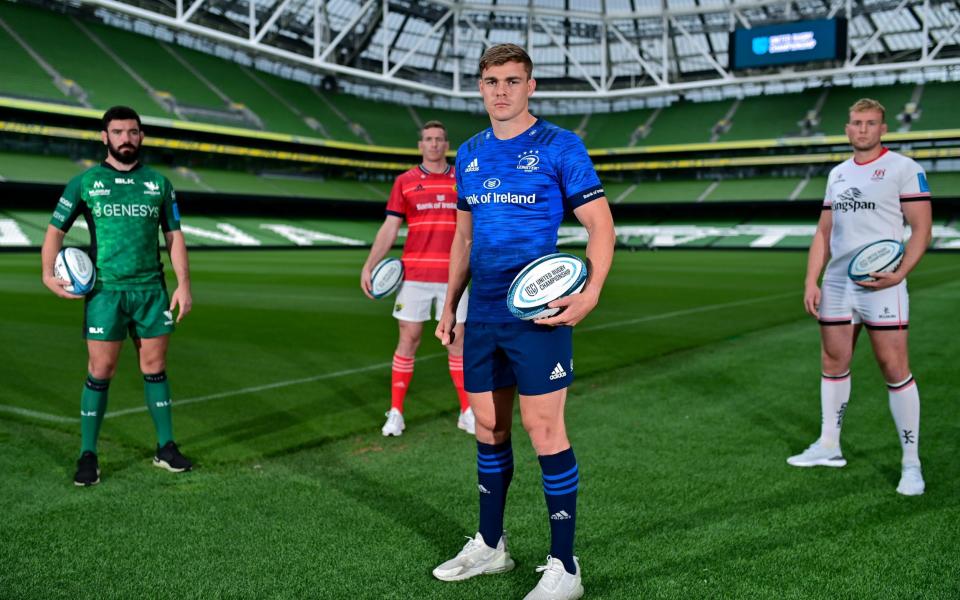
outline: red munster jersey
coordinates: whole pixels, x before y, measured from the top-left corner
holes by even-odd
[[[443,173],[431,173],[419,165],[396,178],[386,210],[386,214],[405,218],[408,228],[408,233],[402,256],[405,271],[404,278],[411,281],[441,283],[447,283],[450,251],[456,226],[457,199],[455,188],[455,170],[449,165]]]

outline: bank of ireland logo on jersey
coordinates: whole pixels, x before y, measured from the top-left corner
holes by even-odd
[[[531,172],[539,169],[539,164],[540,160],[539,155],[539,150],[530,149],[518,155],[518,159],[517,169],[523,171]]]
[[[489,178],[482,183],[484,189],[490,190],[499,188],[501,184],[501,180],[497,178]]]
[[[479,164],[477,158],[473,158],[473,159],[467,166],[464,172],[479,172]]]

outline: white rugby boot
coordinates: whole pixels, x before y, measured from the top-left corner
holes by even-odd
[[[922,476],[921,468],[919,464],[912,464],[902,466],[902,475],[896,490],[899,494],[910,496],[922,495],[925,490],[925,483]]]
[[[395,408],[391,408],[385,415],[387,419],[381,430],[383,436],[400,436],[403,432],[405,428],[405,424],[403,416],[401,412]]]
[[[842,452],[839,446],[833,447],[828,447],[821,445],[819,439],[803,452],[797,455],[792,456],[787,459],[787,463],[792,466],[799,467],[812,467],[817,466],[838,467],[842,467],[846,465],[846,460],[842,457]]]
[[[472,435],[475,435],[475,417],[472,408],[468,407],[465,411],[461,412],[457,424],[458,428]]]
[[[501,537],[495,549],[486,545],[479,531],[474,538],[469,538],[461,551],[453,558],[441,564],[433,570],[433,575],[438,579],[444,581],[455,581],[464,580],[479,575],[502,573],[512,570],[515,564],[506,547],[506,531]]]
[[[525,596],[524,600],[576,600],[583,596],[584,591],[581,581],[581,572],[578,559],[574,556],[574,561],[576,565],[576,574],[571,574],[566,571],[562,561],[548,555],[546,564],[537,568],[537,572],[542,572],[543,574],[537,586]]]

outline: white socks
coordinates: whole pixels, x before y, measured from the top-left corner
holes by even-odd
[[[843,418],[849,399],[851,387],[850,370],[840,375],[831,375],[823,374],[821,381],[821,399],[822,421],[820,439],[821,445],[832,448],[838,447]]]
[[[918,389],[912,374],[901,382],[893,383],[888,383],[889,405],[897,430],[903,454],[902,461],[903,466],[920,464],[918,454],[920,406]]]

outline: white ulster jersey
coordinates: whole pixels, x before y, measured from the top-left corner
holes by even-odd
[[[832,169],[828,178],[823,209],[832,211],[832,227],[830,241],[830,261],[827,266],[826,275],[845,278],[848,264],[854,253],[869,243],[885,239],[904,240],[904,216],[900,206],[902,202],[929,200],[931,195],[924,171],[915,161],[898,153],[883,148],[881,156],[862,165],[851,158]]]

